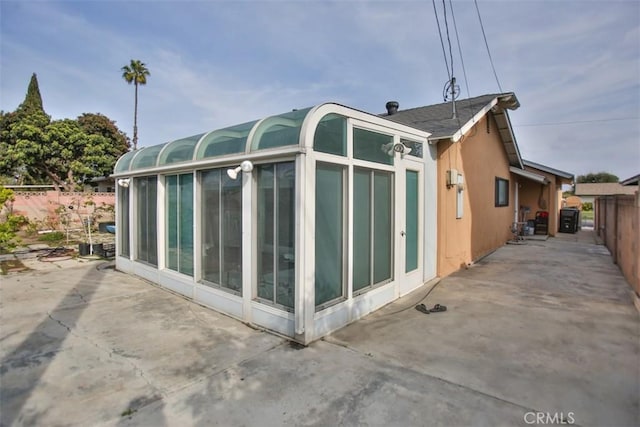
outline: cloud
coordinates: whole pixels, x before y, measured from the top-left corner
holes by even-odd
[[[447,74],[432,4],[418,1],[384,2],[375,1],[329,2],[314,1],[52,2],[0,2],[1,109],[12,110],[23,100],[31,72],[37,72],[46,110],[56,118],[74,117],[84,112],[100,112],[115,120],[130,135],[133,121],[133,88],[122,80],[120,68],[133,58],[143,60],[152,72],[147,85],[140,88],[139,124],[141,145],[149,145],[328,101],[336,101],[368,112],[382,112],[386,101],[397,100],[405,108],[441,102]],[[640,126],[639,120],[601,122],[603,118],[640,117],[640,2],[519,1],[515,2],[479,2],[486,34],[503,89],[515,91],[523,106],[510,115],[524,157],[575,173],[608,167],[618,175],[638,173]],[[470,2],[453,2],[457,29],[448,21],[456,76],[464,97],[498,92],[475,9]],[[599,120],[578,125],[520,126],[526,124],[579,121]],[[462,58],[458,52],[456,34],[461,38]],[[441,5],[437,5],[441,24],[444,18]],[[616,153],[606,154],[615,143]]]

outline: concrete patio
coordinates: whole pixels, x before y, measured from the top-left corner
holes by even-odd
[[[585,426],[640,426],[640,320],[629,294],[630,290],[605,248],[595,244],[590,231],[504,247],[469,268],[436,282],[305,348],[268,333],[247,326],[138,279],[113,270],[106,262],[71,262],[1,277],[0,351],[1,365],[0,425],[42,425],[405,425],[527,425],[539,415]],[[414,309],[417,303],[447,305],[446,312],[424,314]]]

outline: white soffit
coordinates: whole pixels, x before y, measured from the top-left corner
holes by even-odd
[[[543,184],[548,184],[548,180],[544,176],[527,171],[511,166],[510,168],[510,172],[515,174],[526,178]]]

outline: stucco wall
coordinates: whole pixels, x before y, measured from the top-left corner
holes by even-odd
[[[510,230],[513,219],[513,181],[510,176],[508,159],[503,145],[500,140],[495,122],[491,117],[487,128],[486,115],[460,142],[454,143],[443,141],[438,144],[438,275],[445,276],[465,266],[482,256],[503,245],[512,236]],[[455,187],[447,188],[446,181],[446,172],[451,169],[457,169],[464,177],[464,210],[462,218],[456,219],[456,207],[457,191]],[[510,181],[509,205],[504,207],[495,207],[495,177],[505,178]]]
[[[526,167],[525,170],[544,176],[549,180],[549,184],[545,185],[520,177],[514,177],[518,179],[520,192],[519,197],[519,206],[529,206],[530,211],[525,220],[535,219],[536,211],[549,211],[548,235],[554,236],[558,232],[559,224],[559,213],[561,208],[562,192],[562,182],[554,175],[534,168]]]
[[[115,193],[97,193],[45,191],[35,192],[15,192],[12,207],[13,213],[26,216],[32,222],[39,222],[39,229],[57,229],[62,230],[64,227],[61,221],[68,221],[70,227],[80,227],[82,219],[92,212],[96,218],[96,221],[114,221],[113,209],[115,202]]]

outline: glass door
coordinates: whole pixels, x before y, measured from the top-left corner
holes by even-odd
[[[398,176],[396,182],[397,201],[396,206],[396,217],[399,225],[398,230],[399,235],[397,251],[399,255],[397,268],[401,295],[402,295],[421,285],[423,280],[424,222],[423,202],[424,198],[424,167],[421,158],[405,154],[403,159],[398,155]]]

